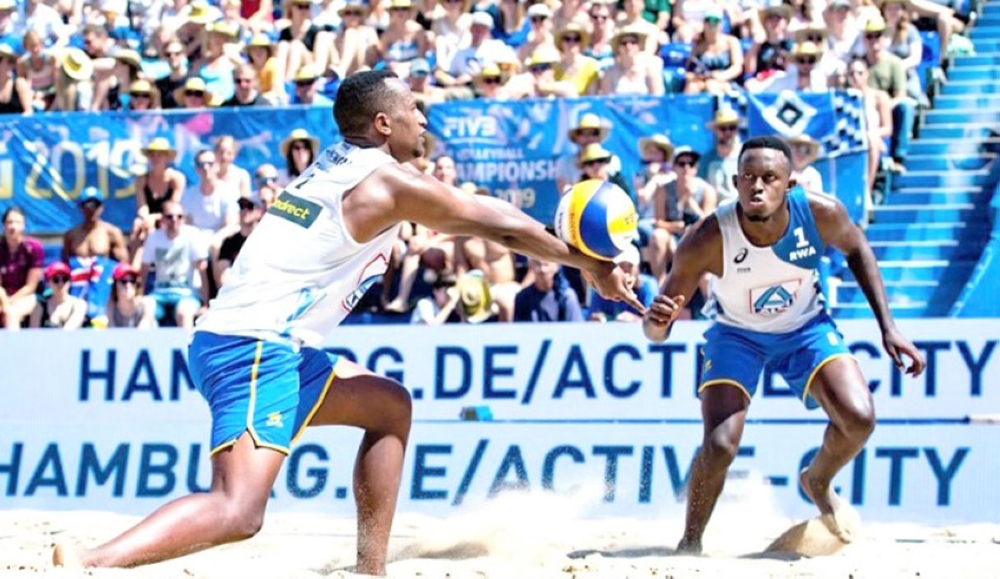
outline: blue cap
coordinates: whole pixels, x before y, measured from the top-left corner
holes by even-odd
[[[96,200],[103,204],[104,200],[104,197],[100,190],[92,186],[88,186],[81,191],[77,201],[81,204],[92,200]]]
[[[420,77],[423,76],[427,76],[431,73],[429,63],[426,59],[418,58],[411,63],[410,70],[410,76]]]

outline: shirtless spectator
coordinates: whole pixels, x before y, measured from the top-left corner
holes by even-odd
[[[40,241],[24,235],[25,219],[23,211],[16,207],[11,207],[3,214],[3,240],[0,244],[0,321],[7,330],[19,330],[24,320],[29,316],[36,304],[36,292],[41,279],[44,260],[44,250]]]
[[[85,301],[70,294],[70,268],[65,262],[54,262],[45,269],[45,279],[51,293],[45,300],[37,304],[32,312],[29,324],[31,328],[43,328],[73,330],[83,327],[88,307]]]
[[[514,300],[518,292],[524,287],[531,284],[534,276],[527,276],[522,282],[518,282],[516,269],[515,256],[508,248],[496,242],[477,237],[462,237],[457,243],[456,253],[460,253],[468,269],[482,271],[490,285],[491,293],[498,308],[498,320],[502,322],[513,322]],[[489,191],[472,183],[464,183],[461,188],[470,194],[481,195],[490,195]]]
[[[128,252],[126,242],[122,231],[112,224],[102,220],[104,196],[96,187],[85,187],[78,197],[78,205],[83,215],[83,222],[65,233],[63,241],[62,261],[72,266],[73,258],[86,258],[103,257],[121,261],[128,261]]]

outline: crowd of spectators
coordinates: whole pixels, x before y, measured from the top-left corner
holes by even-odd
[[[221,0],[0,0],[0,114],[38,114],[48,111],[158,110],[256,106],[330,106],[340,78],[362,69],[387,67],[406,80],[424,107],[452,99],[562,98],[587,95],[751,92],[848,88],[861,91],[870,139],[869,189],[880,167],[901,172],[918,107],[929,105],[918,75],[923,53],[918,29],[938,30],[944,59],[948,42],[964,25],[951,10],[928,0],[390,0],[373,3],[344,0]],[[102,220],[102,193],[90,186],[78,198],[82,223],[65,234],[61,259],[45,267],[39,243],[24,235],[24,216],[16,207],[4,214],[4,243],[0,249],[0,317],[6,327],[191,325],[226,278],[244,240],[284,186],[303,172],[319,151],[319,138],[297,128],[280,145],[284,166],[238,167],[236,140],[223,134],[213,137],[214,147],[194,153],[195,173],[190,179],[178,169],[177,149],[164,137],[146,142],[135,182],[136,213],[130,232]],[[415,323],[592,319],[598,321],[637,319],[627,308],[601,302],[574,272],[516,256],[490,240],[454,237],[414,226],[403,229],[383,288],[366,303],[373,310],[408,317]],[[723,107],[708,124],[715,146],[700,152],[655,134],[639,142],[640,171],[626,176],[616,152],[604,148],[610,126],[594,114],[583,115],[567,135],[578,150],[557,161],[557,184],[560,191],[586,177],[612,180],[634,196],[642,218],[636,251],[622,258],[622,267],[635,268],[637,286],[645,296],[663,279],[677,241],[689,225],[732,198],[741,118]],[[819,174],[811,165],[820,151],[817,143],[806,135],[792,139],[796,177],[812,189],[823,190]],[[458,183],[454,160],[445,156],[417,161],[418,167],[471,194],[491,194],[474,183]],[[87,310],[78,324],[79,304],[68,298],[84,294]],[[108,291],[89,291],[97,283],[108,285]]]

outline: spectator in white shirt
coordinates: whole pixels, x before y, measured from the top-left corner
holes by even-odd
[[[453,57],[447,69],[439,69],[436,75],[438,82],[444,87],[464,87],[470,85],[473,79],[487,63],[497,63],[501,54],[512,50],[501,41],[492,38],[492,31],[494,24],[493,17],[485,12],[477,12],[472,15],[470,32],[471,38],[469,45],[460,49]]]
[[[164,205],[160,228],[150,234],[143,249],[141,271],[138,279],[147,279],[151,268],[155,268],[155,279],[151,290],[148,294],[156,304],[156,318],[162,325],[167,315],[166,307],[172,308],[174,320],[179,327],[188,328],[193,327],[194,320],[202,306],[208,303],[209,287],[207,260],[208,254],[203,235],[194,226],[184,225],[184,208],[169,199]]]
[[[187,223],[202,231],[206,238],[213,246],[218,246],[222,239],[235,232],[239,228],[237,199],[239,195],[237,191],[217,177],[217,166],[215,153],[211,150],[203,150],[195,156],[195,167],[197,176],[184,192],[181,202],[187,217]]]
[[[788,139],[789,144],[792,154],[792,179],[809,191],[825,193],[822,177],[818,170],[813,165],[819,156],[820,144],[805,133]]]

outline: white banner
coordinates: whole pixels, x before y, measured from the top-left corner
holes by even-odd
[[[400,497],[400,510],[442,515],[481,504],[498,494],[522,488],[581,494],[582,515],[652,517],[680,510],[691,460],[701,440],[700,409],[695,390],[703,323],[686,323],[664,344],[649,344],[637,326],[624,324],[558,324],[427,327],[343,327],[334,334],[329,346],[379,372],[399,379],[413,392],[415,418]],[[0,503],[5,508],[97,509],[143,514],[166,499],[208,487],[209,411],[190,381],[185,362],[186,335],[177,330],[0,333],[0,387],[6,395],[0,412]],[[870,520],[918,520],[936,524],[1000,520],[1000,506],[989,499],[984,485],[1000,468],[996,426],[969,424],[967,417],[1000,413],[1000,366],[994,320],[924,320],[899,323],[929,358],[927,375],[916,380],[901,376],[881,349],[877,328],[872,322],[850,321],[839,323],[872,388],[880,423],[868,446],[836,479],[841,493]],[[791,516],[808,516],[814,509],[798,492],[795,478],[821,440],[826,418],[821,411],[807,412],[779,378],[765,377],[760,384],[727,493],[737,496],[748,481],[765,480]],[[351,471],[359,434],[348,429],[311,429],[293,451],[275,488],[274,508],[352,514]],[[463,422],[458,419],[462,407],[489,406],[495,422]]]

